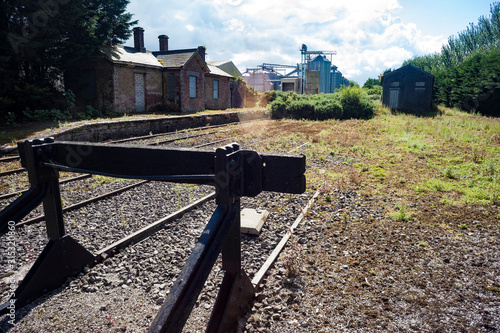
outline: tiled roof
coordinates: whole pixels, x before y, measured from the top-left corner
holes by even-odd
[[[183,66],[193,57],[195,52],[174,52],[170,53],[170,52],[165,54],[159,53],[155,54],[158,59],[161,59],[161,61],[164,67],[171,68],[179,68]]]
[[[103,52],[115,63],[132,64],[139,65],[157,67],[161,68],[163,66],[161,64],[152,53],[148,51],[144,52],[139,52],[134,49],[135,48],[118,45],[114,47]]]
[[[161,52],[152,52],[148,51],[144,52],[138,52],[132,47],[118,45],[103,52],[115,63],[132,64],[136,65],[149,66],[160,68],[162,67],[169,68],[180,68],[186,65],[192,58],[196,54],[197,50],[195,49],[177,50]],[[213,61],[207,66],[211,74],[224,77],[232,77],[232,76],[216,66]],[[227,61],[217,62],[218,63],[227,63]]]

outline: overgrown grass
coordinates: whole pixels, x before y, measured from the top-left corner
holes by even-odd
[[[361,181],[361,188],[370,188],[369,192],[397,191],[401,197],[417,195],[423,196],[430,195],[437,197],[440,202],[452,205],[478,204],[487,205],[500,205],[500,119],[468,114],[455,109],[442,108],[440,114],[434,117],[420,117],[404,114],[393,114],[385,108],[380,107],[376,117],[368,121],[348,120],[340,121],[326,121],[314,138],[307,156],[313,158],[324,156],[343,161],[354,169]],[[328,173],[345,172],[346,167],[342,170],[327,170]]]

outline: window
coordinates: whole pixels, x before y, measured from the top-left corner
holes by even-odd
[[[219,97],[219,82],[218,80],[214,80],[213,83],[213,97],[214,99],[218,99]]]
[[[394,81],[396,82],[391,82],[390,85],[390,87],[399,87],[400,86],[400,82]]]
[[[196,89],[197,81],[197,77],[195,76],[189,76],[189,97],[192,98],[196,98],[197,96]]]
[[[425,82],[416,82],[415,85],[417,87],[425,87]]]

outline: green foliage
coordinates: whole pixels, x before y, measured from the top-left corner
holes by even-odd
[[[74,64],[90,60],[101,48],[124,42],[131,34],[130,27],[137,22],[131,22],[132,15],[125,12],[129,0],[74,0],[70,1],[2,1],[0,5],[1,20],[0,31],[0,97],[13,103],[0,103],[0,120],[4,120],[12,111],[18,120],[24,118],[23,109],[39,110],[64,109],[64,96],[57,90],[61,75]]]
[[[377,79],[372,78],[368,78],[366,82],[364,83],[363,88],[366,89],[371,89],[377,87],[381,87],[381,84],[379,80]]]
[[[459,65],[449,70],[436,73],[435,92],[435,98],[437,102],[450,107],[457,107],[463,110],[480,113],[493,116],[500,116],[500,110],[498,107],[500,104],[500,50],[495,49],[485,53],[477,53],[470,57]]]
[[[317,120],[324,120],[333,118],[336,119],[341,119],[343,114],[342,106],[340,102],[337,98],[332,97],[330,98],[323,98],[318,100],[315,105],[315,112]]]
[[[302,95],[292,92],[275,92],[270,100],[269,106],[273,119],[287,118],[319,120],[334,119],[346,119],[355,118],[368,119],[373,117],[375,107],[364,91],[364,90],[358,87],[345,87],[338,90],[333,94],[307,95]]]
[[[358,88],[360,87],[358,83],[353,80],[349,80],[349,87],[353,87]]]
[[[396,210],[388,214],[395,220],[399,220],[404,222],[408,222],[410,219],[412,215],[412,214],[408,212],[406,206],[401,204],[402,203],[397,203],[395,207]]]
[[[340,91],[341,95],[340,99],[343,111],[343,118],[349,118],[368,119],[373,117],[374,113],[374,106],[372,102],[367,97],[363,90],[359,88],[353,87],[348,87]]]
[[[394,70],[390,68],[386,68],[388,69],[385,69],[382,75],[385,75],[393,71]]]
[[[45,121],[66,120],[71,118],[70,112],[66,111],[61,111],[56,109],[44,110],[33,110],[32,112],[29,108],[22,112],[26,118],[31,121]]]
[[[434,101],[439,104],[443,104],[450,107],[456,107],[471,112],[477,112],[488,115],[500,116],[499,104],[500,106],[500,47],[500,3],[493,3],[490,7],[490,17],[481,16],[476,24],[472,23],[464,30],[460,32],[455,36],[450,36],[447,44],[443,46],[440,53],[418,56],[405,61],[402,65],[411,64],[423,70],[435,75]]]
[[[90,119],[102,117],[103,115],[101,111],[96,109],[89,105],[87,105],[84,111],[78,114],[78,117],[81,119],[88,120]]]

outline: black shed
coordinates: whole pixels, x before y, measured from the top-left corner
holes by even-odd
[[[434,81],[434,76],[410,64],[409,64],[382,76],[382,84],[383,88],[382,99],[383,104],[393,109],[397,109],[402,111],[419,112],[429,111],[431,107],[433,85]]]

